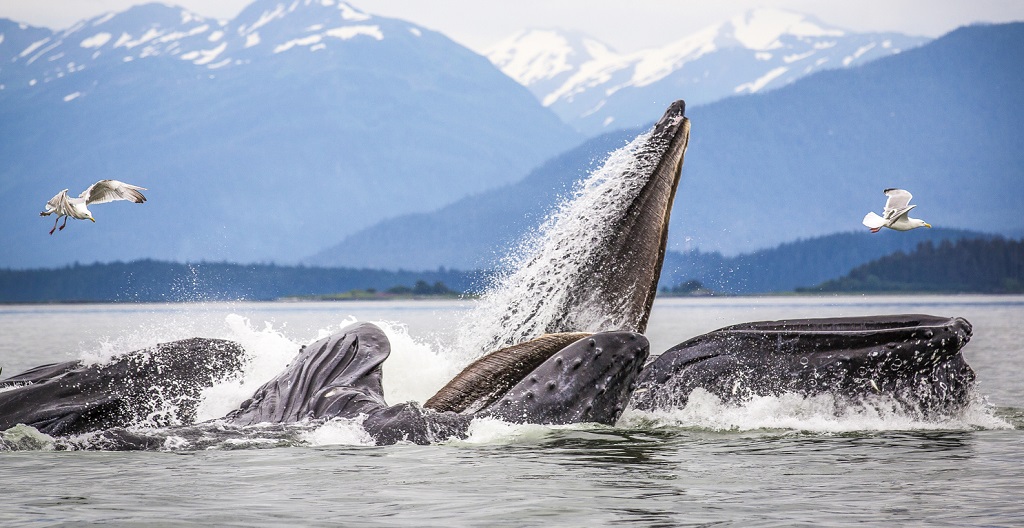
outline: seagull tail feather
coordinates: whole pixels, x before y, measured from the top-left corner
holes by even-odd
[[[870,228],[875,229],[883,227],[885,224],[885,219],[873,212],[869,212],[862,220],[863,225]]]

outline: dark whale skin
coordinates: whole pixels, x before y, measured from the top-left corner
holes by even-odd
[[[477,416],[492,417],[511,422],[547,424],[562,424],[590,422],[612,425],[619,419],[634,388],[638,376],[649,354],[649,342],[643,335],[631,332],[601,332],[579,340],[556,353],[510,389],[507,393],[484,410]]]
[[[735,402],[753,396],[793,393],[804,395],[832,394],[847,400],[857,401],[881,395],[894,398],[908,410],[929,416],[959,412],[969,403],[976,376],[962,356],[961,349],[970,339],[973,327],[964,319],[915,314],[858,317],[785,320],[747,323],[726,327],[688,340],[663,353],[646,367],[631,401],[632,407],[647,410],[683,407],[693,389],[702,388],[724,400]]]
[[[145,421],[156,424],[193,423],[202,390],[218,382],[240,374],[245,361],[244,349],[235,342],[213,339],[193,338],[163,344],[121,355],[106,364],[88,365],[75,361],[40,366],[0,382],[0,432],[21,423],[51,435],[70,435],[120,426],[127,426]],[[170,416],[161,416],[156,412],[165,406],[174,410]]]

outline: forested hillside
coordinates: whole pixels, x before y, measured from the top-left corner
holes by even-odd
[[[805,292],[907,292],[1024,293],[1024,241],[995,238],[923,243],[910,253],[898,252],[858,267],[842,278],[826,282],[816,287],[799,289]]]
[[[246,265],[219,263],[182,264],[148,260],[126,263],[76,265],[55,269],[21,270],[0,270],[0,302],[58,302],[77,301],[162,302],[234,300],[269,300],[283,297],[325,295],[357,289],[373,289],[384,291],[399,286],[410,288],[420,281],[432,284],[440,282],[452,290],[463,292],[471,289],[475,281],[473,274],[454,270],[419,272],[340,268],[323,268],[296,266],[279,266],[270,264]]]
[[[992,238],[993,235],[954,229],[934,228],[900,233],[888,230],[873,235],[866,231],[842,233],[789,242],[774,248],[728,257],[716,252],[667,252],[661,283],[661,288],[671,288],[694,279],[712,291],[733,294],[747,294],[789,291],[846,275],[856,267],[896,252],[910,253],[922,242],[936,243],[965,238]]]

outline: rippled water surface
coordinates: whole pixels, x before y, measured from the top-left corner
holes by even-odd
[[[0,525],[116,524],[440,526],[584,526],[607,525],[673,526],[701,525],[764,526],[879,525],[1020,526],[1024,520],[1024,389],[1024,297],[895,297],[667,299],[656,302],[648,332],[654,354],[690,337],[732,323],[769,319],[904,313],[962,316],[973,322],[974,336],[963,352],[987,400],[961,416],[927,424],[877,408],[854,409],[835,417],[828,402],[785,397],[760,399],[737,408],[699,396],[679,412],[651,415],[629,412],[617,427],[475,425],[468,440],[429,446],[368,447],[350,424],[330,424],[314,429],[206,449],[179,446],[156,452],[56,451],[44,444],[38,450],[0,451]],[[0,306],[0,362],[5,376],[42,363],[80,358],[93,361],[163,341],[198,335],[238,340],[270,370],[290,357],[298,346],[355,319],[385,323],[395,350],[385,369],[385,391],[390,403],[429,396],[458,366],[447,347],[468,304],[456,302],[352,303],[169,305]],[[225,391],[209,395],[211,407],[230,404],[237,395]]]

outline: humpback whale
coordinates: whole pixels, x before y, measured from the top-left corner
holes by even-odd
[[[41,432],[52,435],[71,435],[144,422],[156,425],[193,422],[203,389],[238,374],[244,365],[244,349],[237,343],[220,339],[192,338],[124,354],[109,363],[88,365],[75,361],[44,365],[0,381],[0,431],[20,424],[31,425]],[[154,399],[155,394],[163,395],[159,400]]]
[[[917,314],[771,321],[738,324],[692,338],[664,352],[645,368],[630,405],[643,411],[685,406],[688,397],[697,387],[706,390],[725,401],[742,401],[753,396],[771,396],[792,392],[807,396],[832,394],[846,401],[858,401],[877,396],[889,397],[906,412],[926,417],[955,413],[968,403],[976,375],[963,358],[961,351],[972,335],[972,326],[963,318],[948,318]]]
[[[626,160],[616,160],[611,186],[590,189],[604,201],[589,210],[567,210],[568,220],[600,218],[584,227],[588,236],[580,241],[577,233],[542,230],[554,252],[533,255],[506,282],[514,287],[484,300],[471,352],[479,357],[424,404],[410,402],[388,405],[381,389],[381,365],[390,354],[390,344],[379,327],[360,322],[302,348],[287,368],[217,422],[239,428],[268,423],[287,424],[338,418],[357,420],[378,445],[409,441],[422,444],[466,436],[473,419],[491,418],[520,423],[562,424],[586,422],[614,425],[628,405],[642,411],[684,406],[692,391],[701,388],[732,402],[755,395],[832,393],[855,400],[881,394],[927,412],[951,412],[965,405],[975,377],[959,351],[971,336],[971,325],[962,319],[919,315],[790,320],[736,325],[682,342],[645,365],[651,350],[644,333],[651,312],[666,246],[668,223],[691,130],[683,101],[676,101],[654,127],[624,149]],[[142,424],[188,427],[196,421],[195,409],[204,388],[239,375],[245,362],[242,347],[232,342],[195,338],[126,354],[103,366],[73,362],[43,366],[0,382],[0,431],[22,423],[56,436],[107,430],[107,449],[149,449],[161,446],[160,439],[127,427]],[[152,394],[158,393],[173,406],[153,403]]]
[[[363,418],[363,428],[381,445],[404,440],[424,444],[455,437],[464,437],[473,417],[492,417],[515,423],[559,424],[589,422],[612,425],[620,417],[650,350],[645,336],[631,332],[604,332],[582,337],[564,346],[559,343],[554,352],[505,391],[495,394],[490,403],[471,414],[425,408],[413,402],[390,406],[385,402],[381,382],[381,365],[391,351],[388,340],[379,328],[369,323],[355,323],[339,333],[306,346],[284,372],[257,390],[253,396],[225,418],[241,426],[268,422],[277,423],[327,418]]]

